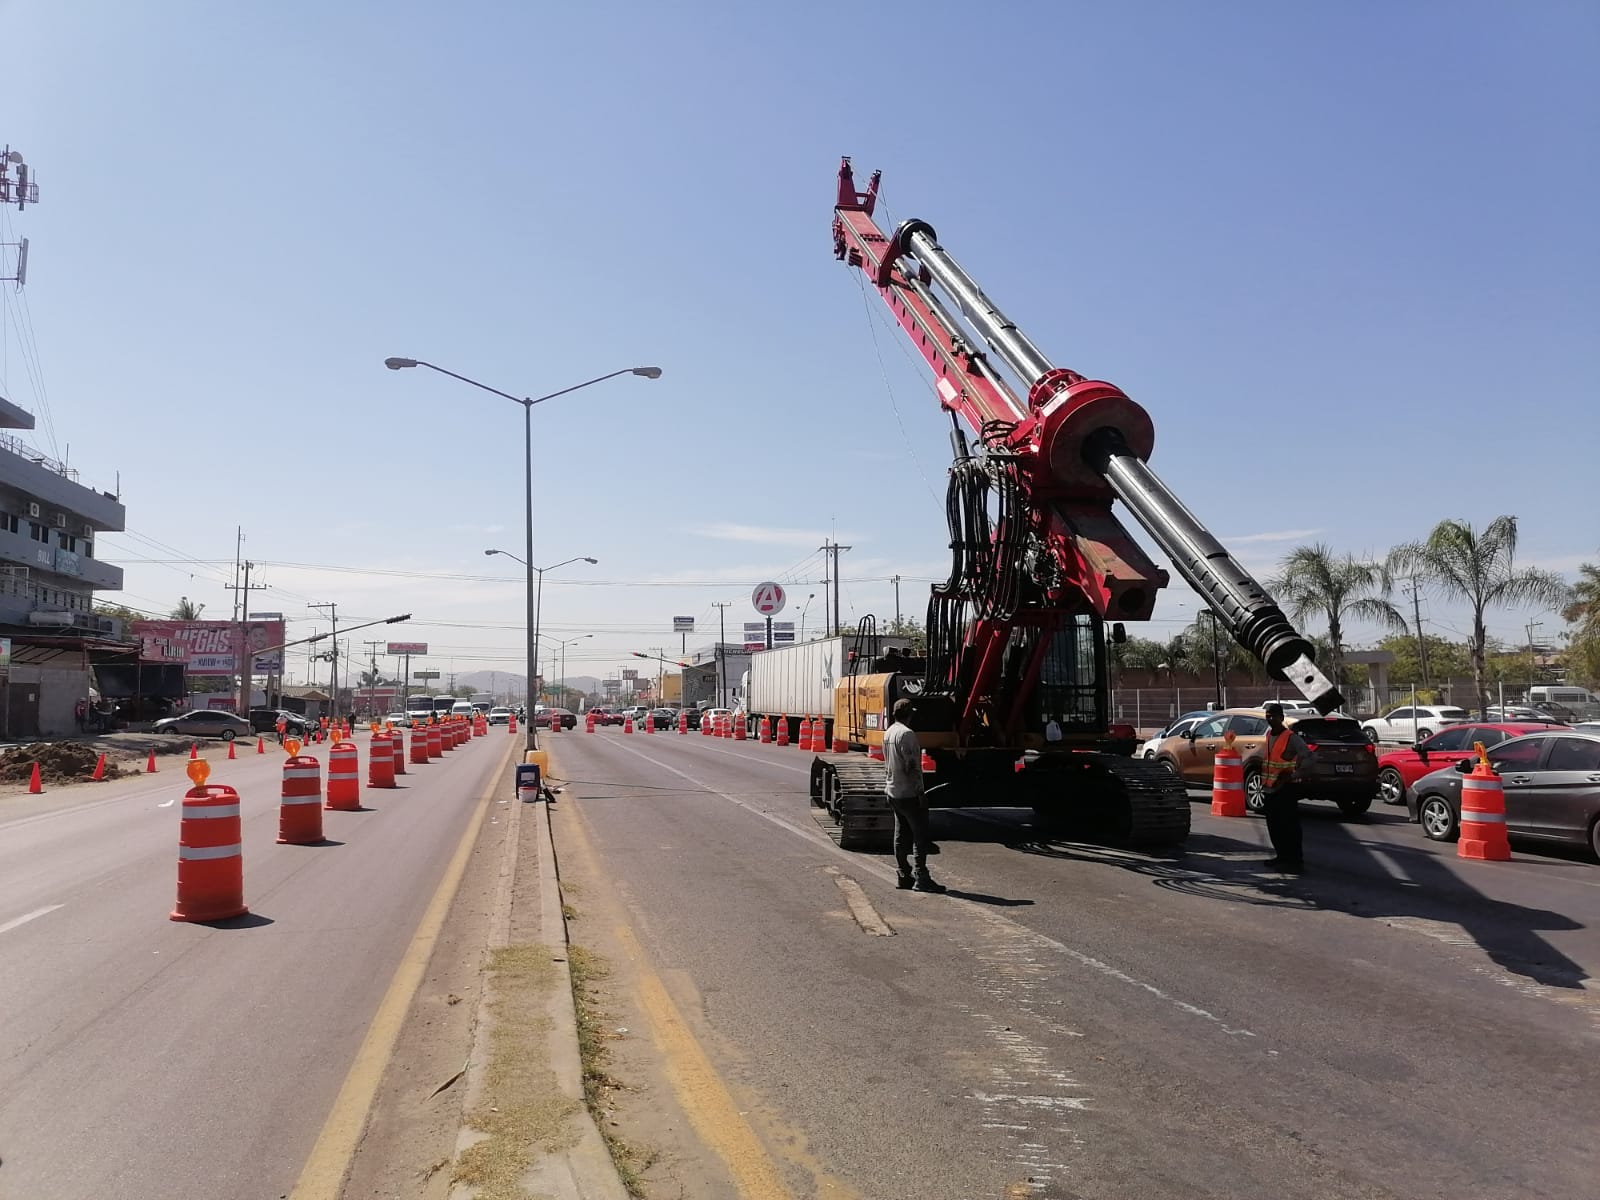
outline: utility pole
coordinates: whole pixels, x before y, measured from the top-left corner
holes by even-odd
[[[1532,702],[1532,690],[1536,683],[1536,674],[1537,670],[1533,632],[1537,628],[1542,627],[1543,621],[1531,621],[1525,626],[1527,634],[1530,663],[1528,701]],[[1501,719],[1505,720],[1505,714],[1502,705]]]
[[[832,632],[834,636],[838,636],[840,631],[840,596],[838,556],[840,552],[849,550],[854,547],[841,545],[835,542],[827,541],[819,549],[831,557],[831,568],[830,572],[833,589]]]
[[[895,629],[897,633],[900,631],[901,621],[900,587],[901,577],[897,574],[892,577],[891,581],[894,587],[895,601]]]
[[[338,715],[338,693],[337,682],[338,675],[337,602],[312,603],[308,607],[316,609],[328,608],[332,627],[330,661],[329,715]]]
[[[376,647],[385,643],[381,641],[367,641],[363,643],[369,647],[370,667],[370,673],[373,680],[373,690],[377,687],[380,677],[377,667]],[[369,698],[369,715],[377,715],[375,711],[377,707],[374,698]]]
[[[235,592],[233,618],[237,622],[240,618],[240,604],[243,593],[237,589],[240,582],[242,555],[242,526],[236,526],[236,547],[235,570],[232,587]]]
[[[732,602],[713,602],[713,607],[719,608],[719,638],[715,652],[718,680],[719,707],[727,707],[726,696],[725,647],[725,610]]]
[[[1420,583],[1414,575],[1410,581],[1410,593],[1413,601],[1414,617],[1416,627],[1422,685],[1425,689],[1430,688],[1430,682],[1426,643],[1423,634],[1420,613]]]
[[[247,636],[248,618],[248,592],[252,590],[266,590],[266,585],[250,585],[249,577],[253,564],[246,560],[243,565],[243,584],[228,585],[235,593],[236,645],[237,649],[239,684],[237,707],[239,715],[249,717],[252,658]]]

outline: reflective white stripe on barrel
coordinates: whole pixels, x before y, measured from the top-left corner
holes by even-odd
[[[209,806],[185,806],[182,811],[182,819],[186,821],[197,819],[216,819],[240,816],[240,806],[237,802],[233,804]]]
[[[358,772],[350,771],[330,771],[328,777],[329,781],[340,779],[355,779],[359,777]]]
[[[1244,790],[1244,784],[1241,782],[1227,781],[1217,781],[1212,784],[1213,790],[1219,790],[1240,791]]]
[[[320,805],[322,802],[322,796],[313,794],[308,796],[294,797],[287,796],[282,798],[281,803],[284,806],[295,805]]]
[[[242,852],[242,844],[208,847],[191,847],[180,845],[179,850],[179,860],[213,860],[240,856]]]
[[[320,767],[295,767],[284,769],[284,779],[316,779],[320,777]]]
[[[1461,813],[1461,822],[1466,823],[1474,822],[1481,823],[1506,823],[1506,817],[1505,813],[1488,813],[1464,809]]]

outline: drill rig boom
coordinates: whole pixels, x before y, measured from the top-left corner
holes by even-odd
[[[997,552],[986,564],[996,572],[1029,568],[1033,615],[1052,609],[1093,611],[1101,619],[1149,620],[1158,591],[1167,581],[1111,512],[1112,501],[1120,499],[1236,641],[1326,714],[1344,702],[1314,661],[1314,648],[1257,582],[1146,465],[1154,444],[1153,424],[1145,410],[1115,386],[1054,365],[940,245],[934,229],[924,221],[906,221],[889,237],[873,221],[880,175],[858,193],[847,157],[840,165],[834,223],[835,256],[862,270],[933,370],[942,406],[974,433],[1012,492],[1010,524],[1027,523],[1026,547],[1008,559]],[[1023,623],[1015,603],[996,615],[979,599],[968,639],[964,686],[976,693],[997,677],[1007,625]],[[954,435],[958,473],[970,454],[959,428]],[[993,532],[997,543],[1013,534],[1003,508]],[[1027,388],[1019,397],[1002,370]]]

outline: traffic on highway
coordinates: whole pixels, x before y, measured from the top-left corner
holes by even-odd
[[[0,152],[0,1200],[1592,1200],[1600,1191],[1600,555],[1587,487],[1595,461],[1597,10],[1593,5],[872,5],[836,12],[784,5],[68,5],[10,4]]]

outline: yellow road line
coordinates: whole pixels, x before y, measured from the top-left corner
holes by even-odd
[[[614,931],[635,975],[640,1006],[652,1028],[652,1039],[661,1052],[667,1076],[699,1138],[724,1161],[742,1200],[792,1200],[778,1169],[687,1024],[658,975],[652,969],[630,926],[619,924]],[[574,846],[592,876],[602,877],[577,801],[568,807],[574,818],[566,827],[572,829]]]
[[[369,1025],[367,1032],[314,1146],[290,1195],[290,1200],[337,1200],[361,1137],[386,1068],[392,1056],[410,1006],[422,980],[469,861],[475,843],[504,770],[504,761],[492,774],[473,815]],[[512,748],[509,744],[502,757],[509,757]]]

